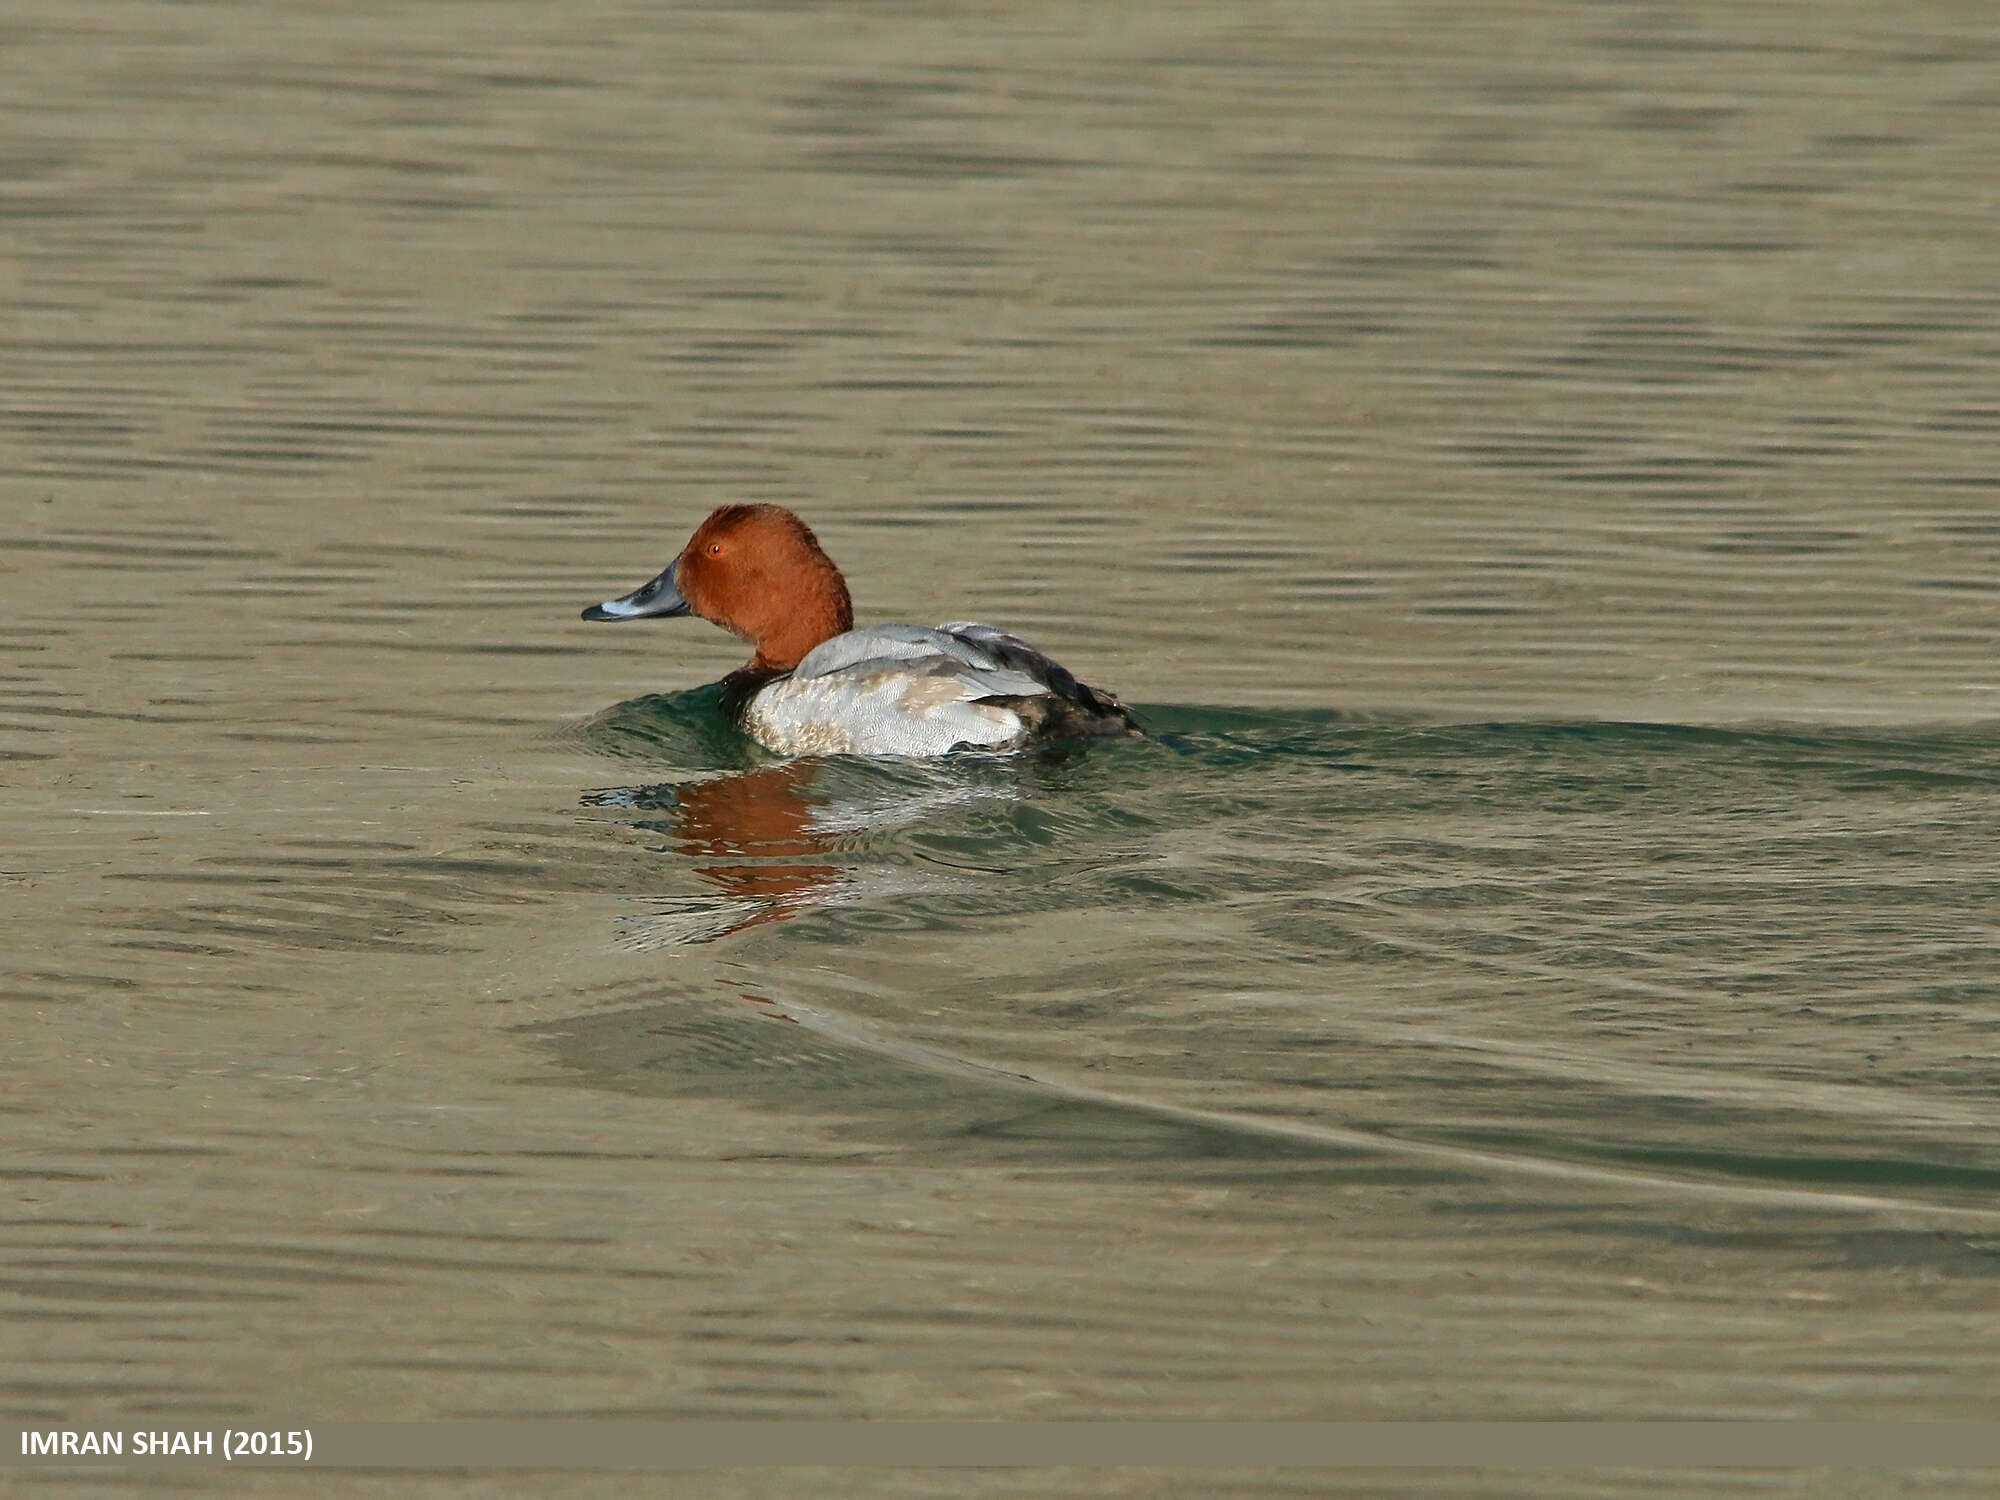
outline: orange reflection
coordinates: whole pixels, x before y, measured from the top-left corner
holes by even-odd
[[[805,906],[840,882],[841,871],[835,864],[812,862],[812,857],[831,853],[832,840],[813,826],[814,805],[804,794],[814,768],[808,761],[790,761],[676,788],[674,841],[681,851],[703,862],[695,871],[726,894],[758,902],[760,909],[730,930],[779,919]]]

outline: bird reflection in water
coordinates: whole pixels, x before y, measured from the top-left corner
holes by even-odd
[[[795,760],[684,784],[612,788],[586,795],[585,805],[657,811],[667,816],[634,820],[633,826],[666,834],[675,850],[696,861],[694,873],[716,888],[718,895],[647,900],[648,911],[620,918],[621,940],[633,948],[648,948],[712,941],[749,927],[781,920],[839,897],[849,884],[844,870],[830,859],[835,847],[834,832],[816,823],[817,805],[807,794],[816,765],[811,760]]]

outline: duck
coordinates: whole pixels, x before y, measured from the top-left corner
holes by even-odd
[[[1140,737],[1144,731],[1115,695],[1091,687],[1025,640],[991,625],[962,620],[929,627],[897,622],[856,629],[846,580],[803,519],[780,504],[738,503],[716,507],[665,570],[631,592],[581,611],[588,622],[694,615],[730,631],[754,647],[750,661],[721,679],[718,707],[753,739],[775,754],[937,757],[960,749],[1011,751],[1037,742],[1089,737]]]

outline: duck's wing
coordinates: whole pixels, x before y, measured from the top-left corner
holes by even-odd
[[[1025,733],[1024,716],[1011,705],[1046,694],[1046,688],[1030,676],[1002,665],[970,645],[915,626],[888,626],[850,632],[827,641],[806,656],[794,672],[763,687],[747,705],[743,726],[765,746],[787,754],[836,753],[931,756],[965,745],[1007,749]]]
[[[935,629],[905,624],[873,626],[836,636],[808,653],[786,683],[773,685],[767,715],[776,716],[780,700],[798,716],[839,714],[870,726],[865,737],[889,746],[894,753],[937,753],[955,743],[1002,745],[1030,738],[1140,734],[1131,716],[1113,695],[1091,688],[1022,638],[978,622],[953,622]],[[766,743],[788,736],[805,744],[805,731],[774,727]],[[926,745],[941,738],[936,748],[903,749],[904,741]]]
[[[1085,715],[1098,716],[1136,730],[1129,713],[1114,695],[1082,683],[1063,666],[1020,637],[989,625],[976,622],[951,622],[937,626],[937,632],[977,650],[999,667],[1037,681],[1037,692],[1050,693],[1078,707]]]
[[[1007,660],[975,637],[913,625],[893,624],[854,630],[828,640],[808,654],[794,671],[794,680],[807,680],[848,672],[860,675],[893,669],[917,678],[958,680],[967,688],[966,698],[1024,696],[1046,691],[1048,683],[1036,677],[1028,663]],[[1016,640],[988,627],[976,627],[1004,640]],[[1047,661],[1020,642],[1035,660]]]

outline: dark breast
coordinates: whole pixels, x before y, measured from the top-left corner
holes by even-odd
[[[721,713],[733,723],[742,727],[749,702],[762,688],[772,682],[791,675],[788,671],[760,669],[746,666],[729,673],[721,680],[718,706]]]

